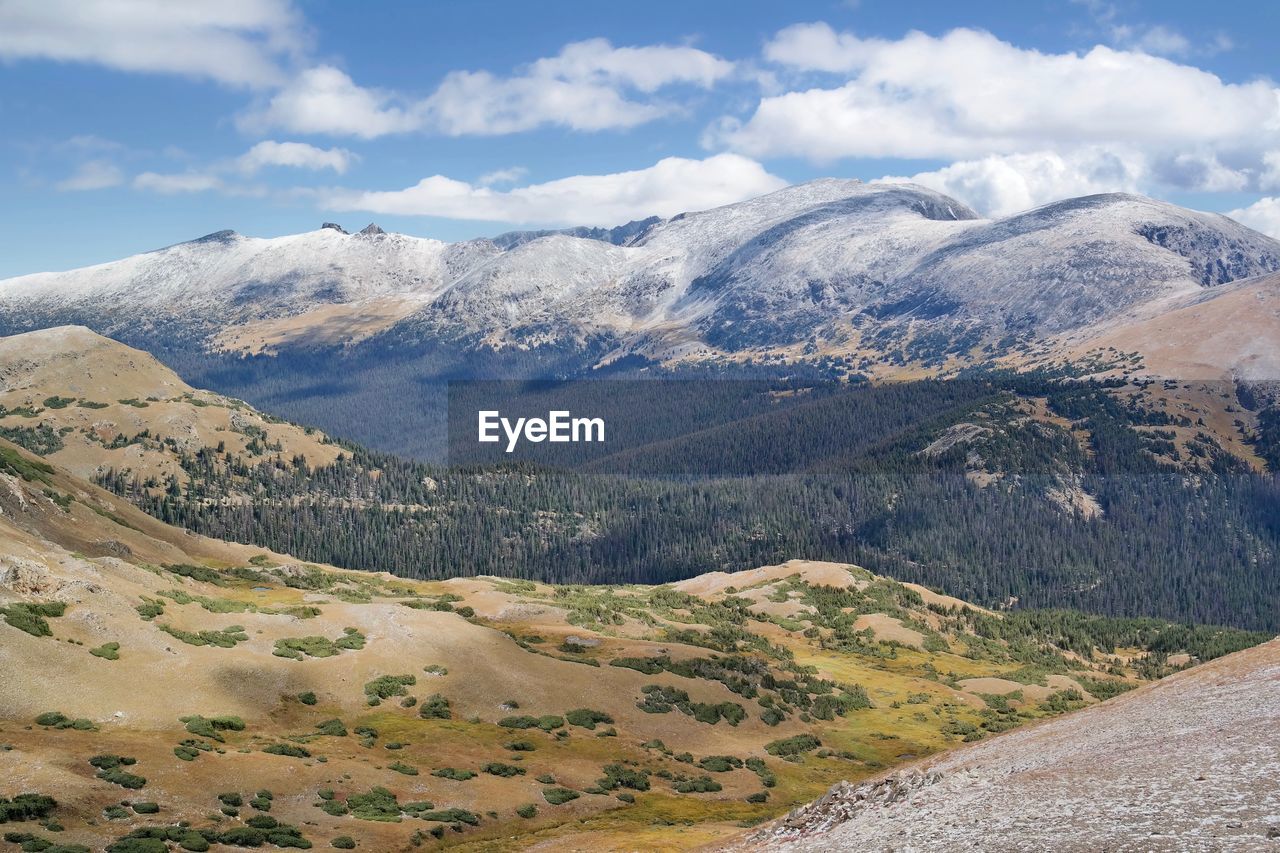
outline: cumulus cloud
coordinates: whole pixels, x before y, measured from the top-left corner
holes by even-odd
[[[173,73],[208,79],[234,86],[265,87],[283,82],[282,60],[300,52],[305,41],[301,19],[288,0],[26,0],[6,0],[0,4],[0,59],[92,63],[124,71]]]
[[[435,174],[406,189],[391,191],[331,190],[321,194],[321,202],[327,209],[519,223],[608,225],[652,215],[667,216],[731,203],[782,188],[787,182],[767,172],[759,163],[736,154],[721,154],[699,160],[672,157],[640,170],[598,175],[581,175],[501,191]]]
[[[340,174],[345,173],[355,156],[352,152],[341,148],[322,149],[305,143],[267,140],[256,144],[237,159],[236,164],[242,172],[252,174],[265,167],[278,166],[316,170],[331,169]]]
[[[889,182],[906,181],[918,183],[959,199],[985,214],[994,217],[1004,216],[1064,198],[1114,191],[1137,192],[1146,176],[1147,166],[1141,154],[1131,151],[1120,153],[1102,149],[1087,149],[1065,155],[1050,151],[988,157],[957,162],[938,170],[921,172],[909,177],[893,177],[882,179]]]
[[[73,174],[56,185],[57,189],[65,191],[88,191],[104,189],[117,186],[123,183],[124,177],[122,171],[114,164],[105,160],[97,159],[83,162]]]
[[[423,129],[452,136],[509,134],[551,125],[586,131],[633,127],[668,114],[677,107],[650,96],[673,84],[708,88],[733,71],[733,63],[692,47],[660,45],[620,48],[601,38],[566,45],[557,56],[540,59],[508,77],[485,71],[457,71],[449,73],[429,96],[417,99],[358,85],[343,71],[326,65],[306,70],[270,97],[266,104],[241,116],[240,127],[256,132],[279,127],[294,132],[354,136],[370,139],[394,133]]]
[[[862,38],[819,23],[788,27],[765,46],[766,57],[795,71],[841,72],[850,76],[842,85],[791,92],[763,98],[747,121],[722,124],[715,141],[749,156],[796,155],[823,162],[845,157],[887,157],[957,159],[1094,145],[1125,144],[1160,150],[1242,148],[1259,145],[1280,130],[1280,90],[1266,81],[1232,85],[1203,70],[1149,54],[1100,46],[1085,53],[1048,54],[1016,47],[985,32],[960,28],[938,37],[914,31],[897,40]]]
[[[1280,197],[1264,197],[1248,207],[1228,211],[1226,215],[1241,223],[1276,239],[1280,239]]]
[[[351,136],[367,139],[415,129],[421,125],[420,111],[400,105],[393,94],[357,85],[345,72],[331,66],[319,66],[305,70],[273,95],[264,106],[253,109],[238,118],[238,124],[243,131],[258,132],[279,128],[299,133]]]

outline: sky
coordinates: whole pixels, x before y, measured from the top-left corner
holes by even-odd
[[[354,231],[372,221],[392,231],[453,241],[520,228],[616,224],[730,203],[818,177],[916,181],[956,197],[988,216],[1002,216],[1059,199],[1098,192],[1136,192],[1235,218],[1280,239],[1280,91],[1275,46],[1280,40],[1280,3],[1074,0],[969,3],[891,0],[652,0],[628,3],[504,0],[365,2],[306,0],[0,0],[0,277],[100,263],[225,229],[265,237],[311,230],[330,220]]]

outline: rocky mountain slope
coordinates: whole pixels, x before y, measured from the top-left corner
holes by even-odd
[[[737,849],[791,851],[880,850],[1011,850],[1269,851],[1280,842],[1280,639],[1199,666],[1067,717],[1017,731],[860,783],[841,783],[821,799],[751,837]]]
[[[297,562],[284,555],[209,540],[166,527],[116,499],[0,439],[0,796],[6,841],[70,851],[332,846],[394,851],[437,842],[466,849],[683,849],[711,842],[817,795],[825,786],[1096,701],[1188,659],[1102,638],[1055,647],[1049,633],[850,566],[797,561],[737,575],[707,575],[675,586],[560,587],[487,577],[424,583]],[[1191,642],[1204,655],[1218,642],[1249,643],[1239,631],[1193,636],[1170,626],[1163,643]]]
[[[466,348],[543,347],[582,349],[588,362],[631,352],[660,360],[765,350],[855,352],[871,361],[969,359],[982,343],[1000,349],[1116,319],[1168,298],[1192,298],[1229,282],[1280,270],[1280,244],[1224,218],[1118,193],[1064,201],[1001,220],[984,220],[955,200],[918,186],[827,179],[799,185],[735,205],[615,229],[526,234],[451,244],[384,232],[374,226],[352,235],[334,226],[290,237],[257,239],[226,232],[116,262],[68,272],[25,276],[0,282],[0,323],[12,331],[76,322],[140,345],[159,332],[199,348],[240,352],[278,351],[291,346],[348,345],[376,337],[389,348],[445,342]]]

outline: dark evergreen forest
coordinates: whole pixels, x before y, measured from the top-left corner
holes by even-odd
[[[715,406],[703,383],[667,383],[661,394],[635,393],[632,434],[619,444],[554,466],[536,461],[441,466],[347,445],[339,463],[319,469],[279,457],[221,458],[210,448],[181,458],[191,483],[141,484],[127,471],[108,472],[100,482],[166,521],[217,537],[262,545],[307,559],[425,578],[487,574],[572,583],[665,582],[712,570],[736,570],[797,557],[846,561],[987,605],[1029,608],[1070,607],[1108,615],[1143,616],[1271,630],[1280,628],[1280,490],[1275,475],[1251,471],[1204,435],[1180,452],[1162,430],[1170,416],[1125,403],[1106,386],[1051,377],[990,375],[959,381],[817,386],[798,376],[756,392],[726,387]],[[1025,415],[1025,400],[1044,399],[1051,414],[1069,421],[1075,433]],[[590,382],[536,391],[589,407]],[[1096,513],[1071,509],[1061,495],[1085,495]],[[1260,452],[1274,440],[1266,433],[1258,438]]]

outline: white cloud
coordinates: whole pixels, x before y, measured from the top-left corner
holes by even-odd
[[[320,66],[305,70],[272,96],[266,105],[242,115],[237,122],[244,131],[260,132],[273,128],[281,128],[300,133],[340,135],[371,139],[388,134],[409,131],[421,126],[421,118],[414,110],[398,105],[394,95],[379,90],[360,87],[344,72],[331,66]]]
[[[1262,159],[1264,166],[1263,171],[1259,179],[1260,188],[1264,190],[1280,190],[1280,150],[1273,150],[1264,154]]]
[[[237,166],[243,172],[252,174],[267,166],[281,166],[316,170],[331,169],[340,174],[345,173],[355,156],[352,152],[341,148],[322,149],[305,143],[268,141],[258,143],[237,159]]]
[[[509,184],[517,182],[527,174],[528,170],[524,167],[517,166],[508,168],[495,170],[482,175],[477,180],[478,186],[491,186],[501,184]]]
[[[123,71],[173,73],[211,79],[228,85],[258,87],[273,85],[285,79],[280,60],[300,52],[303,42],[301,18],[287,0],[28,0],[6,0],[0,4],[0,60],[38,59],[98,64]]]
[[[456,71],[447,75],[431,95],[415,100],[400,94],[358,86],[346,73],[327,65],[306,70],[274,94],[264,105],[240,117],[241,129],[260,132],[279,127],[293,132],[356,136],[368,139],[399,132],[427,130],[453,136],[508,134],[551,125],[586,131],[633,127],[674,111],[674,105],[649,98],[660,89],[678,84],[708,88],[733,71],[733,63],[697,49],[684,46],[615,47],[603,38],[568,44],[557,56],[539,59],[512,76],[500,76],[487,71]]]
[[[152,172],[145,172],[136,176],[133,181],[133,188],[167,194],[202,192],[226,188],[223,181],[215,175],[199,172],[191,172],[171,174],[164,174]]]
[[[1264,197],[1253,204],[1244,208],[1229,211],[1225,214],[1239,222],[1276,239],[1280,239],[1280,197]]]
[[[334,190],[321,194],[321,202],[327,209],[519,223],[607,225],[652,215],[671,216],[684,211],[705,209],[746,199],[781,188],[787,183],[766,171],[759,163],[736,154],[721,154],[701,160],[669,157],[646,169],[602,175],[582,175],[501,191],[435,174],[406,189],[394,191]]]
[[[1064,198],[1107,192],[1138,192],[1148,168],[1139,153],[1131,151],[1119,152],[1100,149],[1087,149],[1064,155],[1050,151],[988,157],[957,162],[938,170],[922,172],[908,178],[886,178],[885,181],[912,181],[957,198],[989,216],[1004,216]]]
[[[73,174],[56,185],[57,189],[65,191],[87,191],[103,189],[117,186],[123,183],[124,177],[120,169],[109,161],[99,159],[83,162]]]
[[[615,47],[606,39],[596,38],[566,45],[557,57],[540,59],[531,65],[527,76],[534,79],[553,79],[627,85],[642,92],[651,93],[667,85],[683,83],[709,88],[733,71],[733,63],[693,47],[661,45],[633,47]]]
[[[819,23],[788,27],[766,46],[766,56],[797,71],[841,71],[851,77],[843,85],[792,92],[762,99],[747,122],[728,121],[713,135],[714,141],[750,156],[801,156],[820,162],[846,157],[966,158],[1044,150],[1065,150],[1094,145],[1127,145],[1166,151],[1258,148],[1280,131],[1280,90],[1265,81],[1231,85],[1200,69],[1143,53],[1098,46],[1083,54],[1047,54],[1015,47],[985,32],[958,28],[938,38],[915,31],[897,40],[862,38]]]

